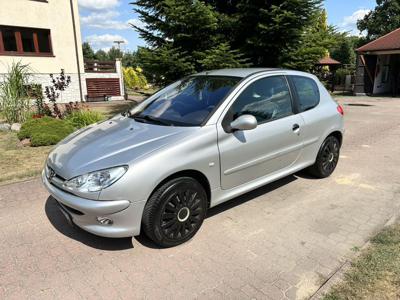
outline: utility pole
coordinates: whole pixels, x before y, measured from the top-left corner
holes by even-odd
[[[121,51],[121,44],[124,44],[125,42],[126,41],[118,40],[113,42],[118,45],[118,49]]]

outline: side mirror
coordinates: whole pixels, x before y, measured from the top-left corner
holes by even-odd
[[[258,123],[256,118],[252,115],[246,114],[248,115],[243,115],[239,117],[232,122],[231,122],[230,126],[232,130],[233,131],[242,130],[242,131],[255,129],[257,127]]]

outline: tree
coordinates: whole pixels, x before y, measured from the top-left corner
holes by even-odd
[[[108,60],[115,61],[117,59],[122,59],[124,54],[123,53],[121,50],[115,47],[111,47],[108,52],[107,54],[108,58]]]
[[[330,48],[330,53],[332,58],[341,62],[342,64],[355,65],[356,61],[356,56],[355,49],[359,47],[359,42],[361,38],[356,36],[350,36],[346,33],[340,33],[335,36],[336,42],[334,46]]]
[[[242,0],[219,1],[215,0],[199,0],[195,1],[177,0],[135,0],[132,4],[144,26],[133,26],[150,46],[140,51],[140,61],[146,71],[154,73],[154,78],[169,82],[192,72],[200,71],[210,68],[248,66],[246,65],[277,67],[287,63],[292,57],[287,53],[287,49],[297,49],[304,38],[304,33],[313,23],[315,14],[320,11],[321,0],[258,0],[254,1]],[[177,61],[170,58],[174,57]]]
[[[138,48],[138,57],[142,67],[143,67],[145,76],[152,81],[162,85],[168,84],[172,81],[184,76],[195,72],[193,64],[186,53],[177,49],[172,48],[170,44],[153,49],[145,48]]]
[[[334,37],[335,33],[335,29],[327,24],[327,16],[325,10],[319,10],[314,12],[313,21],[306,27],[298,40],[297,44],[282,49],[283,54],[282,59],[282,65],[287,68],[307,71],[311,71],[314,67],[316,62],[329,54],[329,48],[331,48],[335,42]]]
[[[108,53],[101,49],[99,50],[95,53],[95,59],[101,61],[105,61],[109,60]]]
[[[288,57],[284,52],[285,49],[291,49],[297,47],[308,27],[313,24],[315,15],[319,10],[321,0],[281,0],[261,1],[263,0],[251,1],[243,0],[238,2],[236,15],[237,23],[237,34],[234,38],[233,47],[237,47],[243,50],[246,57],[250,57],[252,62],[255,66],[272,67],[277,67],[287,62]]]
[[[138,66],[139,64],[138,58],[136,52],[126,52],[123,54],[122,63],[124,67],[132,67],[134,68]]]
[[[84,59],[89,60],[94,60],[96,57],[94,52],[92,48],[88,42],[84,42],[82,45],[83,55]]]
[[[363,19],[359,20],[357,24],[358,28],[361,32],[366,31],[367,33],[367,40],[370,41],[380,37],[400,27],[400,0],[377,0],[377,5],[374,10],[367,14]]]
[[[201,54],[198,61],[203,69],[208,70],[216,69],[221,68],[232,68],[243,67],[249,65],[247,59],[243,58],[243,54],[238,50],[231,50],[229,43],[222,43],[211,49],[207,50]],[[205,58],[201,58],[202,55]]]
[[[214,49],[213,55],[217,55],[216,49],[223,47],[221,44],[226,43],[226,37],[220,33],[219,22],[221,19],[221,14],[211,5],[203,1],[169,0],[163,0],[159,1],[151,0],[138,0],[133,3],[134,9],[139,15],[140,20],[146,25],[143,27],[133,25],[142,37],[151,46],[147,49],[142,48],[138,54],[145,71],[154,74],[153,79],[160,80],[164,83],[172,81],[191,73],[203,70],[205,66],[206,51],[211,51]],[[235,58],[239,58],[236,51],[229,48],[225,48],[232,64],[228,66],[237,66],[241,65],[241,61]],[[214,63],[220,61],[224,61],[221,59],[214,59]],[[223,65],[227,65],[225,61]]]

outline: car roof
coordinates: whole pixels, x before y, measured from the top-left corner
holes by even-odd
[[[197,76],[206,76],[204,75],[213,76],[225,76],[238,77],[242,78],[255,74],[255,73],[273,71],[279,71],[284,69],[268,68],[233,68],[231,69],[224,69],[205,71],[194,75]]]

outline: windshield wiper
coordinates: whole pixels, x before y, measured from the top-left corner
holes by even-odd
[[[173,125],[167,122],[152,116],[148,115],[140,116],[142,115],[132,115],[128,117],[130,117],[134,119],[135,121],[144,122],[163,125],[168,126],[170,126]]]
[[[129,110],[126,111],[120,114],[123,116],[126,117],[131,117],[132,115],[131,111]]]

